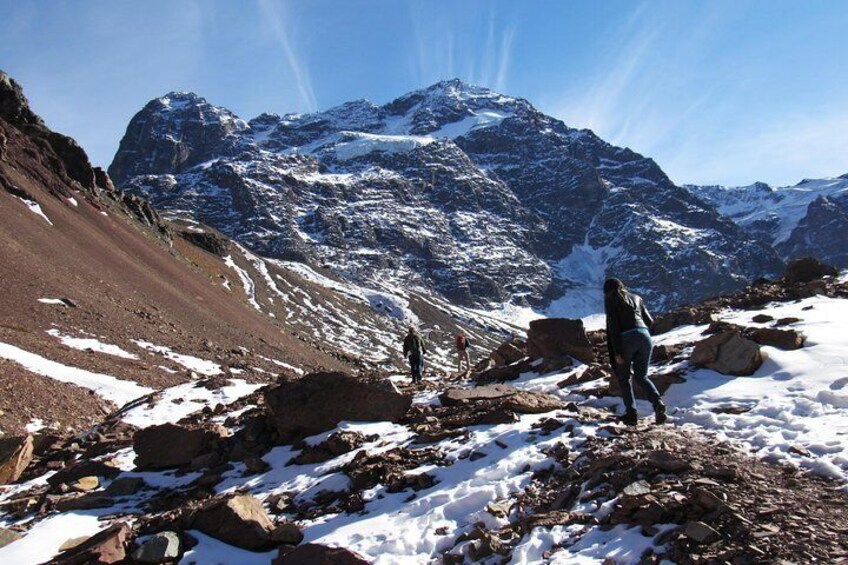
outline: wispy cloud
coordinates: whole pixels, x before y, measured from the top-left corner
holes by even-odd
[[[411,59],[410,69],[417,83],[424,84],[447,78],[456,77],[500,91],[507,91],[513,43],[516,33],[516,24],[493,8],[483,15],[463,12],[462,4],[433,16],[431,4],[412,3],[410,9],[416,51]]]
[[[294,47],[290,31],[290,19],[285,11],[284,4],[270,0],[258,0],[258,4],[266,22],[278,43],[281,47],[296,84],[302,102],[308,111],[315,111],[319,108],[313,88],[309,69]]]

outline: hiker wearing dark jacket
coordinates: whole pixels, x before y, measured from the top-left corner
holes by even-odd
[[[463,361],[465,364],[466,372],[471,371],[470,359],[468,349],[470,345],[470,341],[468,339],[462,332],[456,335],[455,343],[457,351],[457,372],[462,374]]]
[[[647,377],[653,346],[649,329],[653,323],[653,319],[645,306],[641,297],[627,290],[619,279],[610,278],[605,281],[603,289],[606,318],[607,341],[610,361],[621,387],[625,413],[622,421],[628,425],[637,425],[638,417],[635,407],[632,378],[638,383],[654,406],[656,423],[666,422],[666,411],[660,395],[655,386]]]
[[[422,371],[423,356],[426,352],[426,348],[423,340],[414,327],[410,327],[403,344],[403,354],[409,360],[413,383],[417,383],[422,381],[421,371]]]

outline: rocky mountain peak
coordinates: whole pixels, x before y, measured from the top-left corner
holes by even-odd
[[[34,113],[32,111],[20,85],[6,73],[0,69],[0,117],[10,123],[16,126],[25,125],[43,125],[41,118]]]

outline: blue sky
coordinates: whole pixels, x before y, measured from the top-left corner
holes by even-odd
[[[604,139],[653,157],[675,182],[745,184],[758,180],[784,185],[808,178],[848,173],[848,2],[839,0],[585,1],[495,1],[303,0],[299,2],[182,0],[132,2],[120,0],[61,2],[0,0],[0,66],[22,84],[35,109],[53,128],[77,138],[97,164],[108,165],[130,118],[150,99],[172,90],[192,90],[248,119],[264,111],[280,113],[325,109],[351,99],[367,98],[379,104],[441,79],[457,77],[530,100],[535,106],[575,127],[590,127]]]

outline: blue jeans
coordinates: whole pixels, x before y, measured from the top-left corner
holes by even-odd
[[[661,399],[660,395],[655,386],[647,377],[653,347],[651,337],[647,330],[629,331],[622,336],[622,350],[620,354],[623,358],[623,364],[616,366],[616,372],[622,391],[622,395],[625,408],[629,411],[634,409],[634,396],[632,378],[639,384],[652,404],[656,405]]]
[[[421,355],[413,353],[409,356],[409,360],[412,376],[412,382],[419,382],[423,379],[421,373],[423,365],[423,360]]]

